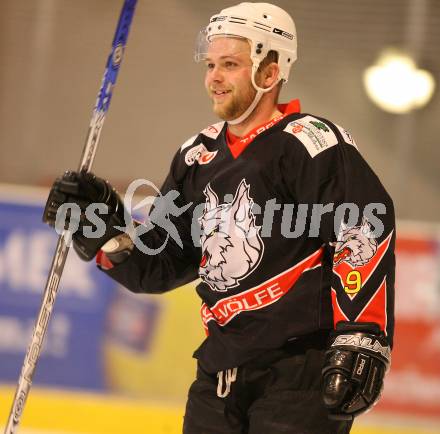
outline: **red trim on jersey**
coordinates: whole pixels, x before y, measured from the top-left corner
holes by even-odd
[[[220,326],[224,326],[236,316],[243,312],[261,309],[277,301],[284,295],[290,291],[296,282],[303,273],[311,269],[321,266],[324,249],[322,247],[294,266],[275,276],[255,287],[235,295],[221,299],[214,306],[208,307],[204,302],[201,307],[201,314],[204,328],[208,334],[207,323],[211,320],[215,320]]]
[[[295,113],[299,113],[301,109],[299,99],[295,99],[293,100],[292,100],[288,103],[278,104],[277,106],[278,110],[282,112],[283,114],[287,115]]]
[[[226,131],[226,136],[227,144],[233,157],[236,159],[258,135],[270,128],[288,115],[294,113],[300,113],[300,101],[296,99],[286,104],[278,104],[277,107],[282,114],[272,119],[268,122],[258,126],[252,130],[244,137],[240,137],[233,135],[228,127]]]
[[[107,256],[102,250],[99,250],[96,256],[96,264],[101,268],[104,270],[108,270],[113,268],[115,266],[114,265]]]
[[[386,292],[386,277],[385,277],[378,289],[370,299],[367,304],[354,321],[357,322],[372,322],[378,324],[381,330],[387,334],[386,330],[387,324],[387,315]],[[333,312],[333,318],[334,328],[339,321],[350,321],[350,320],[339,305],[337,298],[336,290],[332,288],[331,293]]]
[[[336,324],[340,321],[349,321],[348,317],[345,314],[342,310],[338,302],[336,292],[332,287],[331,292],[331,294],[333,310],[333,317],[334,325],[336,328]]]
[[[387,322],[386,285],[386,278],[385,276],[382,282],[378,289],[372,297],[368,303],[355,320],[357,322],[372,322],[378,324],[382,330],[386,333]]]
[[[342,262],[333,268],[334,273],[337,274],[341,281],[343,288],[346,283],[348,274],[355,270],[359,272],[361,276],[362,288],[367,282],[377,267],[384,256],[388,249],[390,244],[393,231],[391,231],[389,235],[382,242],[378,247],[376,252],[372,258],[364,265],[355,267],[350,264],[346,262]],[[358,293],[352,295],[348,294],[352,300]]]

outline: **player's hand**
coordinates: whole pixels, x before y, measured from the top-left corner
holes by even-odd
[[[322,392],[325,405],[329,411],[330,419],[351,420],[356,416],[368,410],[379,400],[383,386],[384,377],[389,367],[391,358],[389,346],[385,337],[376,324],[366,323],[339,322],[334,333],[332,334],[324,365],[322,372],[323,376]]]
[[[69,229],[73,232],[72,236],[74,249],[82,259],[88,261],[92,259],[106,242],[122,232],[114,227],[125,227],[125,215],[130,216],[124,210],[123,203],[114,188],[106,181],[90,173],[69,171],[64,173],[62,177],[56,179],[51,189],[43,214],[43,221],[53,227]],[[70,204],[71,211],[59,212],[57,222],[57,213],[62,204]]]

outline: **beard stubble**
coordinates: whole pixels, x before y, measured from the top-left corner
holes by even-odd
[[[256,94],[256,91],[250,82],[247,87],[247,88],[238,93],[231,92],[230,96],[230,101],[222,104],[216,104],[213,98],[213,111],[221,120],[228,121],[236,119],[243,114],[250,105],[254,99]]]

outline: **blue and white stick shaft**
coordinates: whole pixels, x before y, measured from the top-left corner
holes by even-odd
[[[114,87],[122,60],[137,0],[126,0],[121,13],[112,46],[112,50],[108,58],[101,86],[94,109],[80,163],[79,170],[90,171],[93,162],[102,128],[110,103]]]
[[[44,292],[41,307],[37,317],[31,339],[18,382],[15,395],[4,434],[14,434],[19,424],[30,389],[37,362],[42,348],[49,321],[52,313],[59,284],[66,260],[72,234],[65,230],[59,238]],[[90,124],[80,163],[79,170],[90,171],[96,152],[106,113],[109,107],[114,87],[122,60],[137,0],[125,0],[120,16],[112,45],[112,49],[108,58],[104,75]]]

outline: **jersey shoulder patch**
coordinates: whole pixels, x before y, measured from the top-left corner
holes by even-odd
[[[191,137],[182,144],[180,148],[180,152],[191,146],[195,143],[197,137],[201,134],[207,137],[212,139],[216,139],[218,137],[222,130],[224,126],[225,123],[226,122],[222,121],[215,124],[209,126],[204,129],[198,134],[195,135]]]
[[[219,135],[223,128],[225,124],[225,121],[222,121],[215,124],[211,125],[207,127],[203,130],[201,132],[203,135],[212,139],[216,139]]]
[[[293,135],[303,144],[312,158],[329,148],[338,144],[338,139],[329,124],[311,115],[306,115],[287,124],[283,131]]]
[[[343,138],[344,142],[345,142],[348,144],[353,145],[357,150],[358,148],[351,133],[342,127],[336,124],[334,124],[337,128],[341,134]]]
[[[214,159],[218,152],[218,150],[213,151],[209,151],[203,143],[199,143],[198,145],[190,148],[185,154],[185,162],[187,166],[193,166],[197,161],[199,165],[203,165],[208,164]]]

